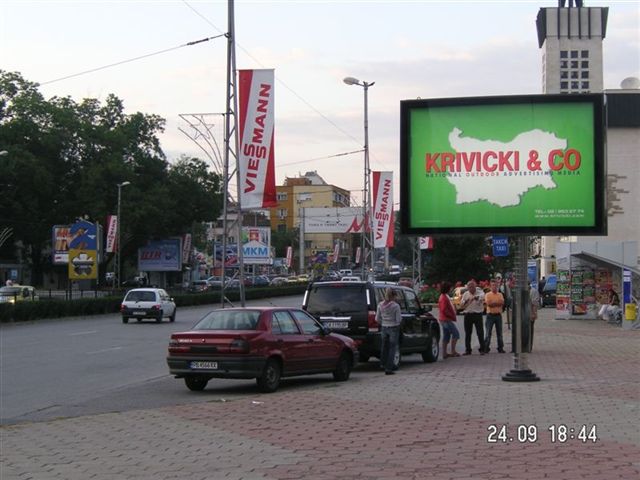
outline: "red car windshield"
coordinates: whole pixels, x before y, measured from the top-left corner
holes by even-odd
[[[255,330],[257,326],[260,313],[259,311],[251,310],[236,311],[232,310],[218,310],[210,313],[194,326],[194,330]]]

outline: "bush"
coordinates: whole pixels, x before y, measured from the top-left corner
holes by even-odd
[[[106,314],[111,314],[119,312],[122,296],[113,296],[97,298],[84,298],[72,300],[52,299],[43,299],[33,302],[19,302],[15,304],[0,304],[0,323],[29,321],[41,319]],[[293,295],[304,293],[307,284],[300,284],[277,287],[251,288],[245,289],[245,300]],[[194,294],[178,293],[172,294],[175,302],[178,307],[205,305],[217,306],[220,302],[220,291],[212,291],[211,292]],[[240,302],[240,292],[236,290],[228,290],[225,295],[230,302]]]

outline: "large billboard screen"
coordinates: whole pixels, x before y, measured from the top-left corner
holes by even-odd
[[[182,271],[182,238],[170,238],[162,240],[151,241],[145,246],[138,249],[138,270],[146,272],[153,271]]]
[[[605,161],[604,96],[595,94],[574,95],[544,95],[417,100],[401,101],[401,185],[400,208],[402,234],[506,233],[525,234],[573,234],[606,235],[606,218],[604,200],[606,166]]]

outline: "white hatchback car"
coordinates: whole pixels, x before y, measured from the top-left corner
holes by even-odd
[[[164,289],[154,288],[138,288],[129,290],[125,296],[120,308],[123,323],[128,323],[129,318],[136,318],[137,321],[148,318],[154,319],[157,323],[161,322],[163,317],[168,317],[170,322],[174,322],[176,315],[176,305],[174,301]]]

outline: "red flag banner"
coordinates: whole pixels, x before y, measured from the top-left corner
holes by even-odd
[[[377,172],[372,172],[373,178],[373,220],[374,242],[374,248],[393,247],[394,243],[394,225],[393,202],[393,172],[389,171],[385,172]]]
[[[107,218],[107,225],[106,244],[105,251],[108,253],[112,253],[116,251],[117,247],[117,216],[113,215],[109,215]]]
[[[422,250],[426,250],[433,249],[434,242],[433,241],[433,237],[425,236],[427,237],[419,237],[420,239],[420,247],[418,247]]]
[[[277,205],[276,197],[274,155],[274,113],[275,109],[274,88],[274,69],[261,69],[257,70],[239,70],[239,130],[240,136],[238,158],[240,181],[240,203],[243,210],[273,207]]]

